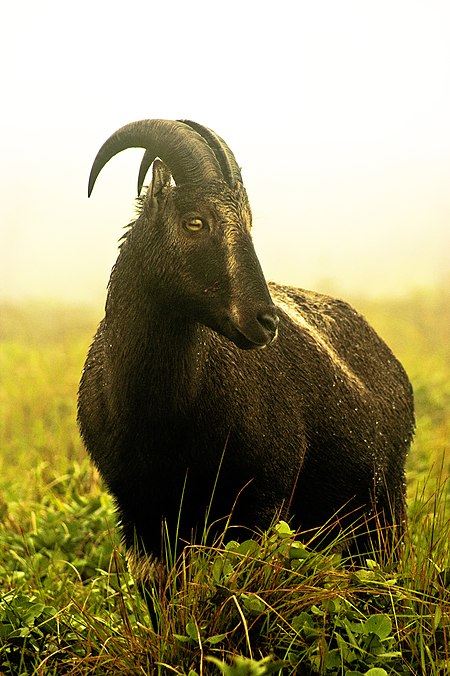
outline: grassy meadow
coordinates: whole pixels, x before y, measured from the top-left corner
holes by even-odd
[[[400,563],[381,565],[373,558],[361,569],[348,568],[333,551],[315,552],[300,544],[283,521],[258,539],[237,543],[225,537],[212,548],[191,545],[177,562],[171,561],[165,590],[154,589],[157,620],[155,627],[129,573],[117,534],[112,502],[86,458],[76,427],[76,393],[82,364],[101,313],[81,308],[67,308],[48,304],[0,305],[0,674],[174,674],[189,676],[213,674],[232,676],[275,674],[366,676],[404,675],[443,676],[450,673],[450,296],[444,289],[397,300],[355,302],[403,362],[415,387],[417,432],[407,465],[409,529]]]

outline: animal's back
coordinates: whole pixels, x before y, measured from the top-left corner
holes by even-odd
[[[289,345],[290,357],[302,382],[298,387],[298,397],[309,395],[303,406],[307,446],[293,502],[293,509],[304,527],[317,526],[329,519],[332,513],[345,505],[343,513],[365,504],[365,513],[384,512],[380,522],[400,522],[404,517],[405,484],[404,471],[405,459],[414,433],[414,409],[412,388],[404,369],[388,347],[361,315],[345,302],[316,293],[274,285],[271,289],[273,299],[282,312],[280,324],[280,346]]]

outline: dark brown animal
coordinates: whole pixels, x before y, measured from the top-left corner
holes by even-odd
[[[381,524],[403,530],[405,501],[404,466],[414,427],[412,390],[405,372],[388,347],[354,309],[342,301],[310,291],[266,283],[252,243],[250,207],[239,169],[230,148],[212,131],[192,122],[145,120],[127,125],[107,139],[92,167],[89,192],[103,166],[119,151],[135,145],[146,149],[138,183],[153,162],[152,183],[140,201],[140,212],[124,239],[110,279],[105,313],[88,355],[79,390],[79,422],[85,445],[116,501],[126,548],[140,556],[161,557],[161,521],[180,545],[201,535],[209,509],[209,522],[222,526],[232,512],[231,523],[251,529],[266,529],[276,515],[289,518],[298,529],[316,529],[339,514],[339,529],[378,513]],[[361,528],[358,545],[363,552],[378,544],[376,537]]]

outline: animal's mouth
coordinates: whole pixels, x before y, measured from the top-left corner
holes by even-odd
[[[262,349],[270,345],[275,342],[278,336],[278,326],[275,327],[274,331],[268,331],[264,329],[260,330],[257,332],[245,332],[239,327],[230,322],[228,331],[224,332],[224,335],[228,338],[240,349],[248,350],[255,349]]]
[[[262,343],[256,343],[250,340],[237,330],[234,338],[230,338],[238,348],[246,350],[257,349],[264,349],[269,343],[266,342]]]

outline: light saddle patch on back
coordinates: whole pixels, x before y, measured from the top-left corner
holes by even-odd
[[[325,334],[306,320],[299,310],[294,304],[294,299],[278,288],[271,288],[271,293],[274,303],[296,324],[309,334],[321,351],[327,354],[330,360],[337,370],[340,370],[351,384],[362,392],[366,391],[365,385],[356,374],[352,371],[347,363],[338,353]]]

